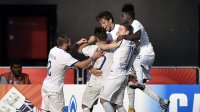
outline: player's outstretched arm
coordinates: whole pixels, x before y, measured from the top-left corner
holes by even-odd
[[[113,42],[109,44],[107,44],[97,43],[97,46],[103,50],[107,50],[119,47],[119,46],[121,43],[121,41],[117,42]]]
[[[94,61],[103,55],[103,51],[96,51],[93,56],[87,59],[82,61],[78,61],[78,62],[73,65],[80,68],[85,68],[89,66],[92,61]]]

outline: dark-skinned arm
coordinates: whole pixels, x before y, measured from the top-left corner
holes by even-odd
[[[138,30],[138,31],[131,35],[127,35],[119,36],[117,39],[117,41],[123,40],[123,39],[132,41],[136,41],[140,40],[141,34],[141,30]]]

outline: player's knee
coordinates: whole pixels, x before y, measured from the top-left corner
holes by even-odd
[[[117,108],[117,104],[112,104],[114,103],[111,104],[114,109],[116,110]]]
[[[83,104],[82,105],[82,109],[87,108],[89,107]]]
[[[101,98],[100,97],[100,103],[103,104],[105,102],[107,101],[105,100]]]
[[[122,107],[122,105],[116,105],[116,107],[114,108],[118,109]]]

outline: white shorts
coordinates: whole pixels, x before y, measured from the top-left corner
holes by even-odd
[[[109,78],[109,75],[104,81],[102,89],[100,96],[100,98],[101,98],[112,103],[119,105],[123,105],[124,94],[126,86],[127,86],[128,78],[126,75],[121,75],[123,76],[118,76],[113,78]]]
[[[140,72],[143,72],[144,79],[150,80],[151,79],[150,70],[152,65],[153,65],[155,57],[155,53],[152,51],[153,52],[146,53],[140,52],[135,59],[133,63],[135,71],[137,68],[137,67],[141,67],[142,65],[142,71]]]
[[[89,107],[90,108],[92,108],[93,104],[94,106],[96,102],[99,97],[101,90],[102,86],[101,81],[103,79],[99,78],[96,77],[96,78],[91,79],[87,84],[86,88],[83,94],[82,103],[83,104]]]
[[[42,96],[42,100],[41,109],[46,111],[55,112],[63,112],[64,110],[64,105],[65,107],[64,102],[64,96],[63,92],[55,93],[57,92],[52,92],[48,91],[43,88],[42,88],[41,92]]]

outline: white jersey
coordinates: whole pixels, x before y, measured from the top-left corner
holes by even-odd
[[[113,62],[111,66],[111,75],[125,75],[129,74],[127,73],[129,65],[133,50],[132,46],[130,45],[131,42],[128,40],[124,40],[123,38],[122,43],[130,43],[127,45],[125,45],[125,46],[121,44],[115,51],[113,55]]]
[[[146,31],[145,30],[143,26],[139,21],[135,20],[134,20],[131,25],[132,25],[133,29],[134,29],[134,33],[138,31],[139,30],[141,30],[140,47],[140,52],[144,52],[144,53],[148,51],[146,50],[150,51],[148,50],[153,51],[153,48],[150,41],[149,42],[149,38]]]
[[[97,69],[102,71],[103,75],[101,76],[104,78],[109,74],[111,69],[110,70],[113,58],[113,53],[111,52],[105,52],[105,54],[96,60],[96,61],[92,63],[94,68],[98,68]],[[95,52],[98,48],[98,46],[96,45],[91,45],[84,47],[82,50],[83,54],[86,56],[87,56],[91,57]],[[92,78],[95,76],[91,75],[91,79]]]
[[[46,78],[44,79],[42,88],[43,88],[49,91],[54,92],[60,92],[58,91],[62,90],[64,84],[64,80],[66,72],[66,67],[70,67],[71,66],[79,60],[74,59],[70,54],[63,50],[57,47],[55,47],[51,49],[48,57],[48,72]]]
[[[120,25],[119,24],[115,24],[114,29],[113,27],[112,31],[108,32],[107,30],[107,41],[111,41],[109,42],[114,41],[116,40],[118,36],[117,37],[117,32],[119,28]]]
[[[115,24],[113,29],[111,29],[113,30],[109,32],[108,30],[107,33],[107,42],[109,42],[109,43],[113,41],[117,40],[118,35],[117,37],[117,32],[119,28],[120,25],[119,24]],[[115,48],[111,49],[110,48],[110,52],[113,52],[117,49]]]

